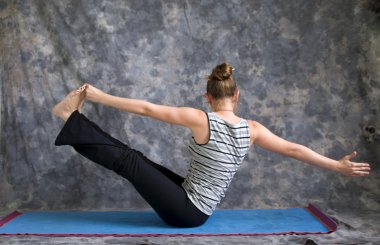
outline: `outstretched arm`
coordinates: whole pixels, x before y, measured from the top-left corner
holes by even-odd
[[[353,176],[365,176],[369,174],[370,169],[370,165],[366,163],[358,163],[350,161],[358,154],[355,151],[339,160],[335,160],[324,156],[319,154],[305,146],[287,141],[273,134],[269,130],[259,123],[254,121],[249,121],[250,126],[251,130],[251,136],[253,143],[265,149],[311,164],[331,170],[339,172],[346,175]]]
[[[189,128],[192,132],[195,139],[199,141],[204,141],[202,140],[208,136],[204,134],[204,127],[207,127],[207,118],[204,112],[200,110],[188,107],[174,107],[155,104],[142,100],[125,98],[111,95],[100,90],[89,84],[86,84],[77,90],[86,90],[86,99],[96,103],[100,103],[114,108],[136,114],[149,117],[172,124],[183,126]]]

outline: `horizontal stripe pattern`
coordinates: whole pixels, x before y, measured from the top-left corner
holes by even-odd
[[[192,202],[204,213],[211,215],[220,201],[224,196],[229,185],[238,168],[246,155],[250,144],[250,135],[248,123],[245,119],[241,119],[240,123],[233,125],[226,122],[214,113],[207,113],[209,124],[209,140],[207,144],[197,144],[194,139],[190,139],[189,150],[191,154],[191,158],[189,170],[184,182],[182,185]]]

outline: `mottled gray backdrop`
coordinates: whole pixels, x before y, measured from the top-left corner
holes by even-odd
[[[338,159],[356,149],[360,154],[357,160],[372,162],[372,175],[366,178],[350,178],[271,153],[258,148],[252,149],[234,179],[221,208],[273,208],[303,206],[312,201],[320,207],[336,210],[355,208],[373,211],[380,210],[380,198],[379,135],[363,136],[363,128],[380,131],[380,20],[366,1],[338,0],[311,1],[307,0],[277,1],[272,0],[222,1],[218,0],[186,1],[151,1],[147,0],[121,1],[34,1],[0,0],[1,161],[0,166],[0,209],[92,209],[103,210],[142,209],[148,207],[127,181],[81,157],[69,147],[54,147],[54,140],[63,123],[51,114],[51,108],[71,90],[87,81],[112,94],[176,106],[191,106],[209,110],[202,95],[205,91],[205,77],[216,64],[227,61],[233,64],[241,95],[239,115],[259,121],[281,137],[306,145],[318,152]],[[186,142],[190,135],[185,129],[121,112],[103,106],[86,103],[83,112],[114,136],[130,144],[154,160],[185,176],[188,165]]]

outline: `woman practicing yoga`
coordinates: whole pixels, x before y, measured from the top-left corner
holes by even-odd
[[[287,141],[273,134],[261,124],[255,121],[243,119],[234,114],[239,97],[239,92],[232,74],[233,69],[230,64],[224,63],[215,67],[208,77],[206,98],[213,112],[207,113],[197,109],[185,107],[174,107],[159,105],[140,100],[117,97],[106,93],[90,85],[86,84],[70,93],[59,103],[53,109],[53,113],[66,122],[56,140],[55,145],[69,145],[82,155],[95,162],[115,172],[130,181],[141,195],[167,224],[179,227],[195,227],[203,224],[212,213],[224,195],[234,175],[245,156],[251,145],[255,144],[265,149],[311,164],[352,176],[364,176],[369,174],[370,166],[366,163],[357,163],[350,161],[358,154],[354,152],[337,161],[321,155],[304,146]],[[158,164],[151,161],[138,151],[110,136],[79,112],[84,100],[88,100],[135,114],[146,116],[172,124],[183,126],[191,130],[192,136],[189,145],[191,156],[189,170],[185,178]]]

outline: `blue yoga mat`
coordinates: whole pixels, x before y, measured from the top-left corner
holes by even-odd
[[[310,204],[307,208],[297,208],[270,210],[217,210],[204,225],[194,228],[177,228],[166,225],[153,211],[123,211],[105,212],[83,211],[34,211],[23,213],[16,212],[0,221],[0,235],[26,235],[49,236],[208,236],[239,235],[263,235],[286,234],[319,234],[328,233],[336,230],[336,224],[329,218]]]

